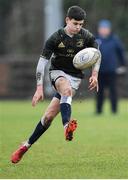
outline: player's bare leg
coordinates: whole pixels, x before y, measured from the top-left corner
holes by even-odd
[[[18,163],[31,146],[31,145],[35,143],[39,138],[49,127],[52,121],[56,116],[59,112],[60,108],[60,100],[58,98],[54,97],[48,107],[44,115],[41,119],[41,120],[37,125],[33,133],[28,140],[29,141],[27,141],[22,145],[12,154],[11,159],[12,163]]]
[[[71,107],[72,97],[74,93],[70,84],[69,80],[64,77],[61,77],[56,80],[55,84],[57,91],[61,94],[60,105],[60,109],[62,118],[62,122],[64,126],[64,130],[65,138],[66,140],[71,141],[73,138],[73,132],[76,130],[77,126],[77,121],[72,119],[71,118]]]

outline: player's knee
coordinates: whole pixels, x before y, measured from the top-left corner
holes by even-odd
[[[72,96],[72,90],[69,86],[67,89],[66,87],[63,91],[62,96]]]

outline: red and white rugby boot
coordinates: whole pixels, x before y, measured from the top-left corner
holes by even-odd
[[[24,145],[22,145],[12,154],[11,158],[11,162],[14,163],[18,163],[26,152],[27,152],[28,149],[29,148]]]
[[[77,121],[73,119],[71,120],[70,120],[68,124],[65,128],[65,139],[68,141],[72,141],[73,137],[73,134],[77,127]]]

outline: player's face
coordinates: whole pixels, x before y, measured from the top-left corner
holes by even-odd
[[[78,20],[72,19],[71,19],[67,17],[66,20],[66,27],[69,33],[73,35],[74,34],[80,33],[79,32],[81,29],[84,23],[84,20],[76,21]]]

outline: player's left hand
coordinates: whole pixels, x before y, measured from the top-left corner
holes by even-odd
[[[99,89],[98,82],[98,81],[97,77],[93,76],[92,75],[89,79],[89,88],[88,86],[89,90],[92,90],[96,88],[97,93]]]

